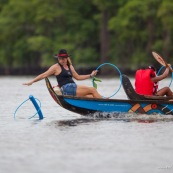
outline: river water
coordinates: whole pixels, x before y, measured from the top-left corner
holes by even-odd
[[[169,172],[173,172],[173,125],[172,116],[166,116],[169,118],[164,118],[159,115],[155,115],[155,120],[160,119],[152,123],[147,123],[136,121],[128,121],[113,119],[105,119],[98,121],[79,121],[75,126],[71,126],[67,123],[61,124],[59,122],[66,122],[77,119],[79,120],[84,117],[68,111],[57,105],[48,93],[44,80],[36,83],[31,86],[23,86],[22,83],[26,82],[33,77],[0,77],[1,84],[0,97],[0,170],[3,173],[7,173],[11,172],[16,173],[55,173],[59,172],[64,173],[130,173],[140,172],[143,173],[150,172],[154,173]],[[118,89],[119,83],[119,79],[103,79],[103,81],[99,86],[99,91],[105,96],[110,96]],[[40,100],[42,112],[45,118],[39,121],[37,114],[34,118],[28,119],[37,112],[29,100],[17,110],[14,120],[14,113],[16,109],[24,100],[28,99],[29,94]],[[113,98],[127,99],[122,88]],[[77,81],[78,84],[91,85],[91,80]],[[51,83],[54,85],[56,84],[55,78],[50,78]],[[165,83],[162,82],[163,85],[169,83],[165,79]]]

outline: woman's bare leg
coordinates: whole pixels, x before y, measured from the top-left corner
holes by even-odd
[[[88,96],[86,97],[91,96],[95,98],[102,98],[102,97],[97,91],[94,87],[81,86],[77,86],[76,95],[78,97],[83,97]]]
[[[89,95],[84,96],[88,98],[93,98],[93,95],[89,94]]]

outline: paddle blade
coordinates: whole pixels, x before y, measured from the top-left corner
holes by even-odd
[[[161,65],[165,66],[169,66],[168,65],[160,55],[155,52],[152,52],[153,55],[157,62],[158,61]]]
[[[94,77],[94,79],[95,81],[102,82],[101,79]]]
[[[170,65],[168,65],[168,64],[160,55],[155,52],[152,52],[153,55],[156,60],[162,65],[166,67],[170,67],[169,68],[172,73],[173,71]]]
[[[94,88],[98,89],[97,88],[97,85],[94,80],[93,83]]]
[[[93,84],[94,88],[98,89],[97,88],[97,85],[95,81],[102,82],[101,79],[94,77],[93,78]]]

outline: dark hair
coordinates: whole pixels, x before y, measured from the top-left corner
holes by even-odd
[[[148,68],[153,70],[156,71],[156,68],[154,66],[150,65],[149,67],[148,65]]]

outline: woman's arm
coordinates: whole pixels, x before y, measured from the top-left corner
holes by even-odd
[[[41,80],[45,78],[54,74],[55,74],[56,70],[57,67],[54,65],[52,66],[45,72],[39,75],[32,80],[26,83],[23,83],[23,85],[28,85],[28,86],[33,84],[33,83]]]
[[[165,70],[163,74],[152,78],[150,79],[154,82],[156,82],[160,81],[168,76],[169,72],[169,65]]]
[[[97,74],[97,70],[92,71],[92,73],[87,75],[80,75],[77,73],[72,65],[70,65],[70,67],[73,77],[77,80],[83,80],[88,79],[96,75]]]

